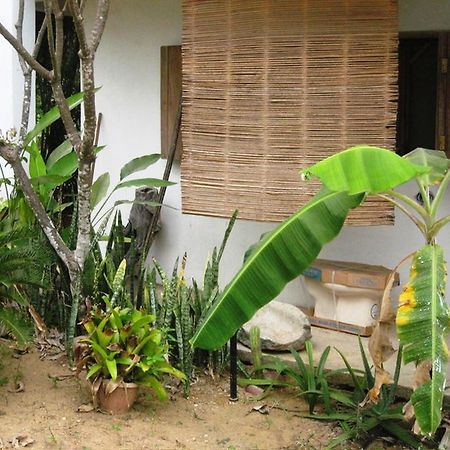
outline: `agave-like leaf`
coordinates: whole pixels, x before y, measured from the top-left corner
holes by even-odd
[[[30,142],[36,137],[45,129],[53,123],[60,118],[60,113],[59,108],[55,106],[41,117],[41,118],[34,128],[28,132],[24,140],[23,146],[27,147]],[[73,95],[66,99],[67,104],[70,110],[71,110],[83,102],[84,94],[85,93],[81,92]]]
[[[39,177],[45,176],[47,173],[47,169],[39,148],[36,143],[32,143],[30,147],[30,154],[29,167],[30,177],[34,178]]]
[[[110,175],[106,172],[99,176],[93,184],[92,183],[91,192],[90,207],[92,211],[100,202],[106,195],[110,184]]]
[[[420,179],[424,186],[429,186],[433,184],[438,183],[443,179],[449,167],[450,160],[446,157],[446,152],[421,148],[417,148],[403,157],[415,164],[429,168],[429,172],[419,176]]]
[[[88,372],[87,371],[86,379],[88,379],[90,378],[102,369],[103,367],[101,364],[97,363],[93,365],[92,365]]]
[[[151,155],[146,155],[133,159],[127,163],[123,166],[120,172],[120,181],[121,181],[128,176],[136,172],[141,171],[145,169],[149,166],[157,162],[160,158],[161,154],[149,154]]]
[[[155,376],[151,375],[146,375],[140,379],[138,380],[139,384],[146,386],[151,388],[158,398],[158,399],[162,401],[166,400],[168,396],[166,391],[163,385]]]
[[[318,177],[327,188],[333,191],[347,192],[351,195],[361,193],[376,193],[385,192],[398,186],[422,174],[429,172],[431,168],[417,165],[397,155],[392,151],[376,147],[366,146],[356,146],[334,155],[302,171],[302,176],[307,179],[313,176]]]
[[[118,299],[122,291],[124,283],[126,271],[126,259],[123,259],[119,265],[115,274],[112,285],[112,290],[113,294],[111,300],[111,306],[115,306],[116,302]]]
[[[155,187],[166,187],[177,184],[173,182],[160,179],[154,178],[143,178],[141,179],[134,179],[126,181],[123,181],[115,186],[114,190],[115,190],[127,187],[140,187],[144,186]]]
[[[350,196],[344,192],[332,192],[324,190],[313,198],[302,208],[265,237],[254,250],[243,266],[213,305],[191,341],[194,346],[209,349],[218,348],[225,344],[237,329],[254,315],[256,311],[278,295],[287,283],[302,273],[317,257],[324,244],[335,238],[341,229],[350,209],[360,205],[364,195]]]
[[[113,381],[117,379],[118,372],[117,369],[117,364],[115,360],[113,359],[106,359],[105,362],[109,373]]]
[[[147,328],[147,325],[154,322],[155,320],[155,316],[151,315],[145,315],[133,323],[131,330],[131,334],[135,333],[138,330],[142,328]]]
[[[415,362],[419,369],[425,372],[425,380],[431,370],[431,377],[415,390],[411,397],[411,401],[415,411],[417,421],[423,434],[433,434],[441,422],[441,412],[445,382],[446,363],[448,359],[448,351],[445,338],[449,325],[449,308],[445,301],[446,271],[442,248],[436,245],[427,245],[415,253],[410,272],[410,279],[400,295],[396,321],[399,340],[404,345],[403,352],[404,363]]]

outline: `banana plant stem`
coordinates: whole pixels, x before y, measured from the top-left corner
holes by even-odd
[[[437,211],[438,208],[446,191],[448,185],[450,181],[450,170],[448,170],[441,183],[436,193],[436,195],[433,202],[431,206],[430,215],[432,220],[434,221]]]
[[[387,195],[381,194],[376,194],[376,196],[388,201],[401,210],[417,227],[421,232],[425,238],[426,240],[427,238],[427,228],[426,224],[422,222],[416,217],[403,205]]]
[[[404,203],[413,209],[422,217],[424,221],[427,220],[428,216],[429,216],[426,210],[421,206],[414,200],[407,196],[397,191],[396,191],[391,190],[386,193],[390,196],[402,201]]]
[[[447,215],[434,223],[430,230],[430,233],[428,233],[432,236],[436,236],[436,235],[444,226],[450,222],[450,215]]]

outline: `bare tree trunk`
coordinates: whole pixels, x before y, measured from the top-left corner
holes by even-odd
[[[71,359],[73,355],[72,344],[75,331],[78,309],[82,295],[82,272],[89,249],[91,228],[90,196],[95,162],[94,144],[96,129],[95,89],[94,66],[95,55],[104,31],[111,0],[98,0],[94,24],[88,36],[84,23],[83,11],[85,2],[81,0],[65,0],[62,6],[60,0],[44,0],[45,19],[37,37],[34,49],[30,54],[23,45],[24,0],[19,0],[19,11],[15,37],[0,23],[0,33],[12,46],[17,51],[24,78],[24,94],[22,106],[22,118],[17,142],[13,142],[9,139],[0,137],[0,155],[12,166],[15,176],[23,191],[26,200],[52,246],[67,268],[70,276],[72,299],[70,318],[67,328],[67,350]],[[78,155],[78,228],[76,249],[72,251],[67,247],[55,227],[33,188],[19,156],[24,151],[23,144],[28,128],[32,91],[32,70],[51,84],[55,102],[59,109],[66,133]],[[61,67],[63,56],[64,28],[63,24],[64,14],[69,12],[72,16],[80,47],[81,68],[84,96],[84,117],[83,134],[77,129],[64,95],[61,81]],[[45,69],[36,58],[46,30],[52,65],[52,70]]]

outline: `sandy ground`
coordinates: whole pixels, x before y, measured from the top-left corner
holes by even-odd
[[[248,449],[325,449],[330,439],[338,434],[338,429],[329,424],[306,419],[295,415],[295,411],[306,411],[306,405],[291,393],[278,390],[262,401],[251,400],[243,390],[239,390],[239,402],[228,401],[228,382],[226,378],[216,381],[204,375],[192,386],[190,398],[185,399],[181,392],[175,392],[165,404],[151,399],[144,393],[130,412],[119,416],[112,416],[93,411],[83,413],[77,411],[78,407],[90,401],[89,388],[82,375],[78,378],[73,375],[62,357],[59,361],[41,360],[39,351],[32,350],[16,357],[2,356],[3,366],[0,377],[7,377],[7,383],[0,387],[0,449],[20,448],[29,442],[26,448],[84,450],[103,449],[190,449],[194,450],[209,449],[241,450]],[[267,405],[267,414],[262,414],[252,409],[263,404]],[[341,449],[351,450],[362,448],[353,444],[345,444]],[[394,448],[379,444],[371,449]]]

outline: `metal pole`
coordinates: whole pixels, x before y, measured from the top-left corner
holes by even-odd
[[[238,401],[237,386],[237,334],[235,333],[230,340],[230,392],[229,397],[230,401]]]

